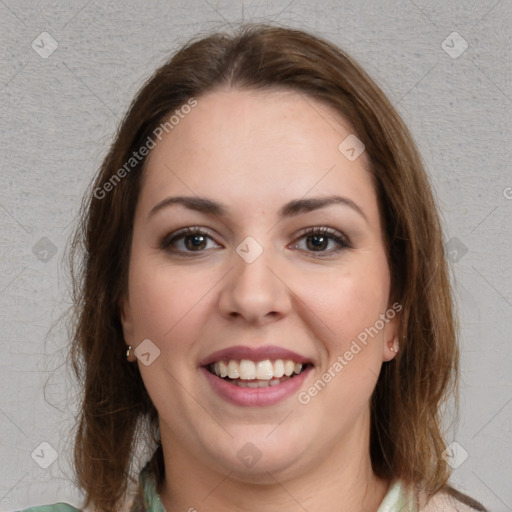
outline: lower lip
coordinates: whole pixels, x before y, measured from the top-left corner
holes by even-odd
[[[301,373],[292,378],[288,379],[282,383],[274,386],[269,386],[262,388],[252,388],[240,387],[212,374],[205,367],[201,367],[200,369],[215,392],[223,399],[233,404],[240,406],[259,407],[270,406],[278,403],[295,394],[304,382],[312,367],[309,367]]]

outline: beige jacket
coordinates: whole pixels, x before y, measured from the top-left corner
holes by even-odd
[[[420,495],[420,512],[486,512],[487,510],[480,503],[450,486],[446,486],[445,489],[438,492],[427,501],[425,494]]]

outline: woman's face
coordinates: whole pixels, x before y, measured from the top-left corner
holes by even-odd
[[[376,195],[364,152],[358,158],[350,126],[320,101],[291,92],[230,91],[213,92],[198,98],[198,104],[151,150],[135,215],[129,274],[129,293],[124,302],[122,319],[126,343],[138,348],[138,362],[144,383],[159,414],[162,440],[176,460],[194,460],[206,467],[246,479],[298,474],[334,457],[359,457],[368,455],[369,403],[382,363],[395,356],[389,345],[395,337],[397,317],[389,299],[390,279]],[[304,371],[289,378],[282,371],[300,371],[300,362]],[[216,370],[231,378],[213,375]]]

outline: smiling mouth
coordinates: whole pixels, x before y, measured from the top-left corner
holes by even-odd
[[[236,386],[250,388],[263,388],[271,386],[276,386],[284,382],[297,376],[313,366],[311,363],[302,363],[284,359],[271,360],[253,361],[246,359],[240,360],[223,360],[212,363],[206,366],[207,370],[214,375]]]

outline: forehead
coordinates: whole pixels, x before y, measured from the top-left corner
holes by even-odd
[[[275,204],[276,210],[285,199],[295,199],[309,194],[316,195],[339,193],[367,204],[367,208],[377,208],[372,178],[367,168],[367,160],[364,151],[357,159],[350,161],[340,149],[340,143],[354,135],[349,123],[330,107],[312,97],[286,90],[261,91],[219,90],[197,98],[197,103],[151,151],[146,164],[142,200],[149,195],[152,201],[158,201],[170,194],[193,194],[237,201],[242,205]]]

